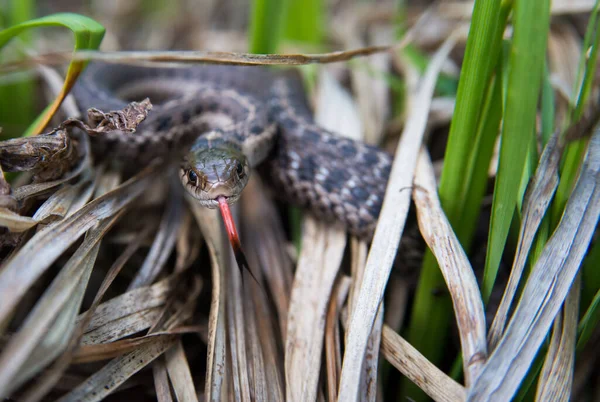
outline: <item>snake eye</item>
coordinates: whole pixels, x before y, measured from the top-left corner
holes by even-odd
[[[193,170],[189,170],[187,174],[188,181],[193,185],[197,185],[198,176],[197,175]]]
[[[238,176],[238,177],[242,178],[244,175],[245,174],[243,165],[240,163],[238,163],[236,167],[236,172]]]

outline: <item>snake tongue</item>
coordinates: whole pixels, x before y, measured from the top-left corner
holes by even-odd
[[[227,233],[238,267],[243,279],[243,270],[245,270],[258,282],[249,267],[244,253],[242,249],[240,240],[236,228],[235,223],[225,196],[218,196],[217,200]]]

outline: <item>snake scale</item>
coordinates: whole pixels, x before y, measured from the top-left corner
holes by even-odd
[[[181,181],[188,192],[205,206],[217,207],[216,196],[226,196],[229,204],[235,202],[246,184],[251,171],[255,168],[273,189],[276,195],[324,220],[341,223],[351,233],[363,238],[371,238],[380,210],[391,167],[391,155],[375,147],[339,136],[315,124],[308,104],[300,76],[291,72],[275,72],[264,67],[220,66],[200,66],[180,68],[153,68],[123,65],[94,63],[89,65],[73,90],[78,104],[82,110],[93,107],[105,110],[119,110],[129,103],[148,97],[154,106],[147,119],[140,124],[135,133],[116,132],[90,138],[94,157],[105,157],[136,164],[143,164],[167,154],[179,155]]]

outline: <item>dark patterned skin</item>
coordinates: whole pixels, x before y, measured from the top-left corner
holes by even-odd
[[[130,101],[149,97],[155,105],[147,120],[140,125],[136,133],[123,133],[91,138],[94,155],[101,157],[107,154],[141,164],[167,153],[179,152],[183,159],[180,177],[186,189],[206,206],[214,207],[215,186],[205,183],[222,182],[224,194],[233,203],[247,182],[250,167],[256,167],[277,196],[326,220],[341,223],[353,234],[363,238],[371,238],[379,214],[391,166],[391,156],[378,148],[339,136],[316,125],[306,101],[301,81],[295,74],[275,74],[263,67],[206,66],[190,68],[144,68],[131,66],[91,64],[74,91],[81,108],[120,109]]]

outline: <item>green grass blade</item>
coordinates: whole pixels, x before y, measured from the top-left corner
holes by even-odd
[[[499,118],[497,113],[501,108],[501,85],[491,85],[493,70],[501,54],[502,48],[502,34],[510,8],[499,1],[475,2],[472,22],[458,88],[456,104],[448,142],[440,187],[440,196],[446,213],[455,229],[461,227],[457,223],[462,216],[465,200],[470,198],[464,193],[470,190],[479,189],[487,180],[487,176],[468,171],[483,163],[489,153],[485,151],[496,137]],[[445,284],[434,257],[429,251],[425,253],[423,267],[417,289],[407,336],[409,342],[435,364],[439,363],[446,348],[447,332],[452,316],[452,308],[450,299],[445,291]],[[422,392],[410,382],[404,381],[402,398],[424,399]],[[483,112],[481,106],[485,103],[494,103],[498,108]],[[478,142],[481,155],[475,155],[473,144]],[[471,177],[471,183],[466,183],[465,176]],[[477,135],[487,136],[478,141]],[[464,243],[465,239],[459,235],[459,239]]]
[[[32,28],[52,26],[60,26],[68,28],[73,32],[75,41],[74,50],[94,50],[98,48],[101,42],[105,32],[104,27],[95,21],[87,17],[81,15],[69,13],[60,13],[24,22],[20,24],[15,25],[0,32],[0,49],[4,46],[17,35]],[[86,62],[76,61],[72,61],[69,66],[64,84],[61,92],[52,105],[45,113],[43,118],[28,130],[29,133],[38,133],[43,130],[62,102],[70,90],[79,74],[85,66]]]
[[[323,30],[325,18],[324,17],[325,5],[322,0],[288,0],[284,30],[284,37],[289,40],[315,45],[319,45],[322,43],[324,34]]]
[[[600,267],[600,241],[598,239],[591,247],[584,263],[582,272],[583,276],[582,298],[581,301],[582,308],[586,308],[592,301],[592,300],[600,289],[600,275],[598,267]]]
[[[481,210],[482,202],[488,183],[488,173],[502,117],[503,104],[501,72],[498,72],[491,82],[488,98],[484,104],[482,118],[479,125],[466,174],[465,182],[467,186],[463,194],[463,206],[459,220],[461,224],[454,228],[459,239],[463,239],[465,243],[470,244],[470,240],[473,236]],[[498,62],[499,70],[502,64]]]
[[[34,101],[35,83],[32,78],[27,78],[22,81],[4,85],[0,85],[0,125],[3,126],[2,139],[18,136],[34,117]],[[19,1],[10,2],[7,8],[6,23],[1,25],[11,25],[21,23],[34,17],[35,9],[35,0],[21,0]],[[26,45],[30,45],[32,40],[32,36],[25,33],[21,35],[22,44]]]
[[[542,133],[543,147],[545,145],[554,131],[555,109],[555,101],[554,90],[553,90],[547,63],[546,62],[544,72],[544,77],[542,85],[541,113]]]
[[[483,102],[489,83],[492,72],[500,53],[501,37],[505,24],[504,15],[509,12],[502,12],[500,0],[482,2],[475,2],[473,16],[458,87],[454,115],[451,126],[444,162],[444,167],[440,182],[440,197],[445,211],[451,222],[455,224],[461,208],[461,200],[456,200],[456,195],[461,193],[464,189],[464,178],[480,115],[480,107]]]
[[[97,49],[101,41],[105,31],[104,27],[95,21],[87,17],[81,15],[70,13],[59,13],[21,23],[0,31],[0,49],[18,34],[28,29],[32,28],[52,26],[60,26],[68,28],[75,34],[75,50]]]
[[[595,76],[598,56],[598,44],[600,40],[600,28],[598,25],[600,21],[600,1],[597,0],[594,9],[592,10],[586,31],[583,47],[583,55],[588,55],[589,48],[589,56],[580,58],[580,65],[585,64],[585,69],[583,73],[583,80],[580,88],[578,94],[576,106],[573,118],[574,122],[579,120],[584,110],[585,105],[590,93]]]
[[[254,0],[252,4],[250,27],[250,52],[255,53],[264,54],[275,53],[282,38],[284,20],[289,0]]]
[[[598,290],[592,299],[590,304],[580,322],[578,328],[578,340],[576,348],[577,353],[582,353],[586,345],[600,321],[600,288]]]
[[[510,67],[507,85],[507,97],[503,128],[498,174],[495,185],[488,245],[482,292],[484,300],[488,300],[494,283],[515,208],[528,149],[531,145],[534,132],[537,107],[543,75],[550,16],[550,2],[546,0],[516,0],[513,15],[514,33],[509,63]]]

